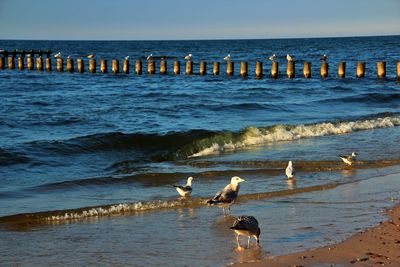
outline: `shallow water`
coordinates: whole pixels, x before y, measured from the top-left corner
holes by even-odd
[[[128,54],[134,59],[143,59],[150,53],[167,56],[169,71],[173,62],[190,51],[194,56],[196,71],[200,60],[217,61],[230,52],[235,62],[235,77],[223,75],[224,63],[219,76],[134,75],[89,74],[4,70],[0,72],[0,215],[0,254],[9,264],[84,265],[99,262],[112,265],[184,265],[189,260],[199,265],[219,265],[294,251],[310,246],[317,246],[337,241],[382,219],[376,212],[392,204],[390,199],[398,193],[396,182],[400,159],[400,88],[395,79],[395,62],[400,60],[399,36],[382,37],[266,40],[135,42],[0,41],[0,49],[50,49],[77,57],[93,52],[99,57],[120,58]],[[228,229],[234,217],[222,217],[220,209],[205,207],[205,201],[228,183],[235,174],[247,180],[241,187],[239,203],[232,208],[232,215],[253,214],[260,222],[264,235],[260,250],[250,249],[238,254],[234,251],[234,236]],[[313,78],[278,79],[273,81],[268,77],[269,65],[265,58],[273,53],[279,54],[281,77],[284,73],[284,57],[289,50],[296,58],[296,75],[300,78],[302,61],[312,61]],[[171,184],[184,182],[188,176],[194,176],[194,190],[191,199],[181,201]],[[327,53],[331,74],[324,81],[319,78],[319,55]],[[293,160],[297,174],[296,184],[287,184],[283,173],[288,160]],[[387,60],[387,79],[375,79],[375,61]],[[255,60],[264,60],[265,78],[258,80],[252,78]],[[355,166],[344,166],[337,155],[359,152]],[[355,79],[355,63],[360,60],[367,61],[366,78]],[[346,59],[348,74],[345,79],[336,79],[336,65]],[[249,77],[244,79],[237,77],[240,60],[249,61]],[[40,242],[38,247],[30,243],[30,239]],[[77,244],[84,245],[78,251]]]

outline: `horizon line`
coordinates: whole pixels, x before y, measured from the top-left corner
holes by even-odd
[[[193,39],[25,39],[21,38],[13,39],[10,38],[0,39],[0,41],[219,41],[242,40],[271,40],[294,39],[315,39],[338,38],[356,38],[379,37],[389,37],[400,36],[400,34],[384,34],[380,35],[359,35],[337,36],[321,36],[299,37],[281,37],[259,38],[215,38]]]

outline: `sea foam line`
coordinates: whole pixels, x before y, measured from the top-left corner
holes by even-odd
[[[225,142],[214,142],[199,151],[188,156],[190,158],[216,154],[221,152],[239,150],[251,146],[266,144],[276,142],[297,140],[297,139],[331,135],[347,134],[353,132],[379,128],[395,127],[400,125],[400,116],[392,116],[394,117],[389,117],[343,122],[328,122],[305,125],[278,125],[264,128],[250,127],[245,129],[236,136],[232,136],[226,139]]]

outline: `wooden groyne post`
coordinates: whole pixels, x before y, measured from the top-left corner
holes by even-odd
[[[66,71],[69,72],[74,72],[75,68],[74,70],[74,63],[72,58],[67,58],[66,63]]]
[[[124,59],[123,64],[123,73],[125,74],[129,74],[130,70],[129,59]]]
[[[25,66],[24,65],[24,58],[20,57],[19,56],[17,60],[18,70],[24,70]]]
[[[248,73],[248,63],[243,61],[241,61],[240,64],[240,75],[243,77],[247,77]]]
[[[219,75],[220,71],[220,62],[214,62],[213,65],[213,75]]]
[[[338,77],[341,78],[345,78],[346,68],[346,62],[339,62],[338,65]]]
[[[180,61],[174,61],[173,64],[173,72],[175,75],[179,75],[180,73]]]
[[[156,73],[156,65],[154,60],[148,60],[147,62],[148,74],[150,74],[151,75]]]
[[[295,65],[294,61],[287,61],[287,68],[286,70],[287,78],[294,78],[295,76]]]
[[[255,67],[255,75],[256,79],[261,79],[263,76],[263,63],[261,61],[257,61]]]
[[[232,76],[234,73],[234,62],[230,61],[227,61],[226,68],[226,73],[228,76]]]
[[[161,60],[160,63],[160,74],[163,75],[167,74],[167,61],[165,60]]]
[[[365,76],[365,62],[360,62],[362,61],[358,62],[357,61],[356,72],[356,76],[357,78],[361,78]]]
[[[64,68],[63,59],[61,58],[57,58],[56,61],[56,71],[59,72],[63,72]]]
[[[52,72],[52,66],[51,59],[50,57],[46,57],[45,61],[45,65],[46,71],[50,72],[51,70]]]
[[[113,59],[112,62],[112,73],[114,74],[118,74],[119,72],[119,60],[115,59]]]
[[[376,63],[377,73],[377,77],[380,78],[385,78],[386,76],[386,62],[378,62]]]
[[[193,73],[193,62],[189,60],[189,61],[186,62],[186,67],[185,71],[186,75],[192,75]]]
[[[142,61],[140,60],[136,60],[135,63],[135,72],[137,75],[141,75],[142,73]]]
[[[399,60],[396,64],[396,73],[397,81],[400,82],[400,62]]]
[[[38,71],[42,71],[43,69],[43,61],[42,56],[38,56],[40,57],[36,58],[36,70]]]
[[[321,79],[322,78],[326,78],[328,75],[329,68],[329,64],[328,63],[324,61],[324,62],[321,63],[320,72]]]
[[[0,57],[0,69],[4,69],[5,67],[5,59],[2,55],[2,57]]]
[[[207,73],[207,65],[206,61],[202,61],[200,62],[199,73],[201,75],[206,75]]]
[[[102,73],[106,73],[108,72],[107,67],[107,60],[105,59],[101,59],[100,62],[100,72]]]
[[[29,56],[28,58],[27,56],[27,69],[31,71],[32,70],[34,70],[34,57]]]
[[[279,63],[275,61],[273,61],[271,65],[271,78],[275,79],[278,78],[279,72]]]
[[[83,73],[84,71],[84,63],[83,59],[79,58],[77,60],[77,70],[79,73]]]
[[[311,78],[311,62],[304,62],[303,69],[303,74],[305,78]]]
[[[89,73],[96,73],[96,60],[94,59],[90,59],[89,62],[89,68],[88,66],[89,70]]]

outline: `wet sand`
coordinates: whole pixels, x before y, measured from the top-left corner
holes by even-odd
[[[281,256],[271,257],[263,261],[252,263],[241,263],[234,266],[247,266],[251,267],[266,266],[272,267],[295,266],[363,266],[400,266],[400,205],[395,207],[387,210],[388,220],[383,222],[378,225],[363,232],[361,232],[338,244]]]

